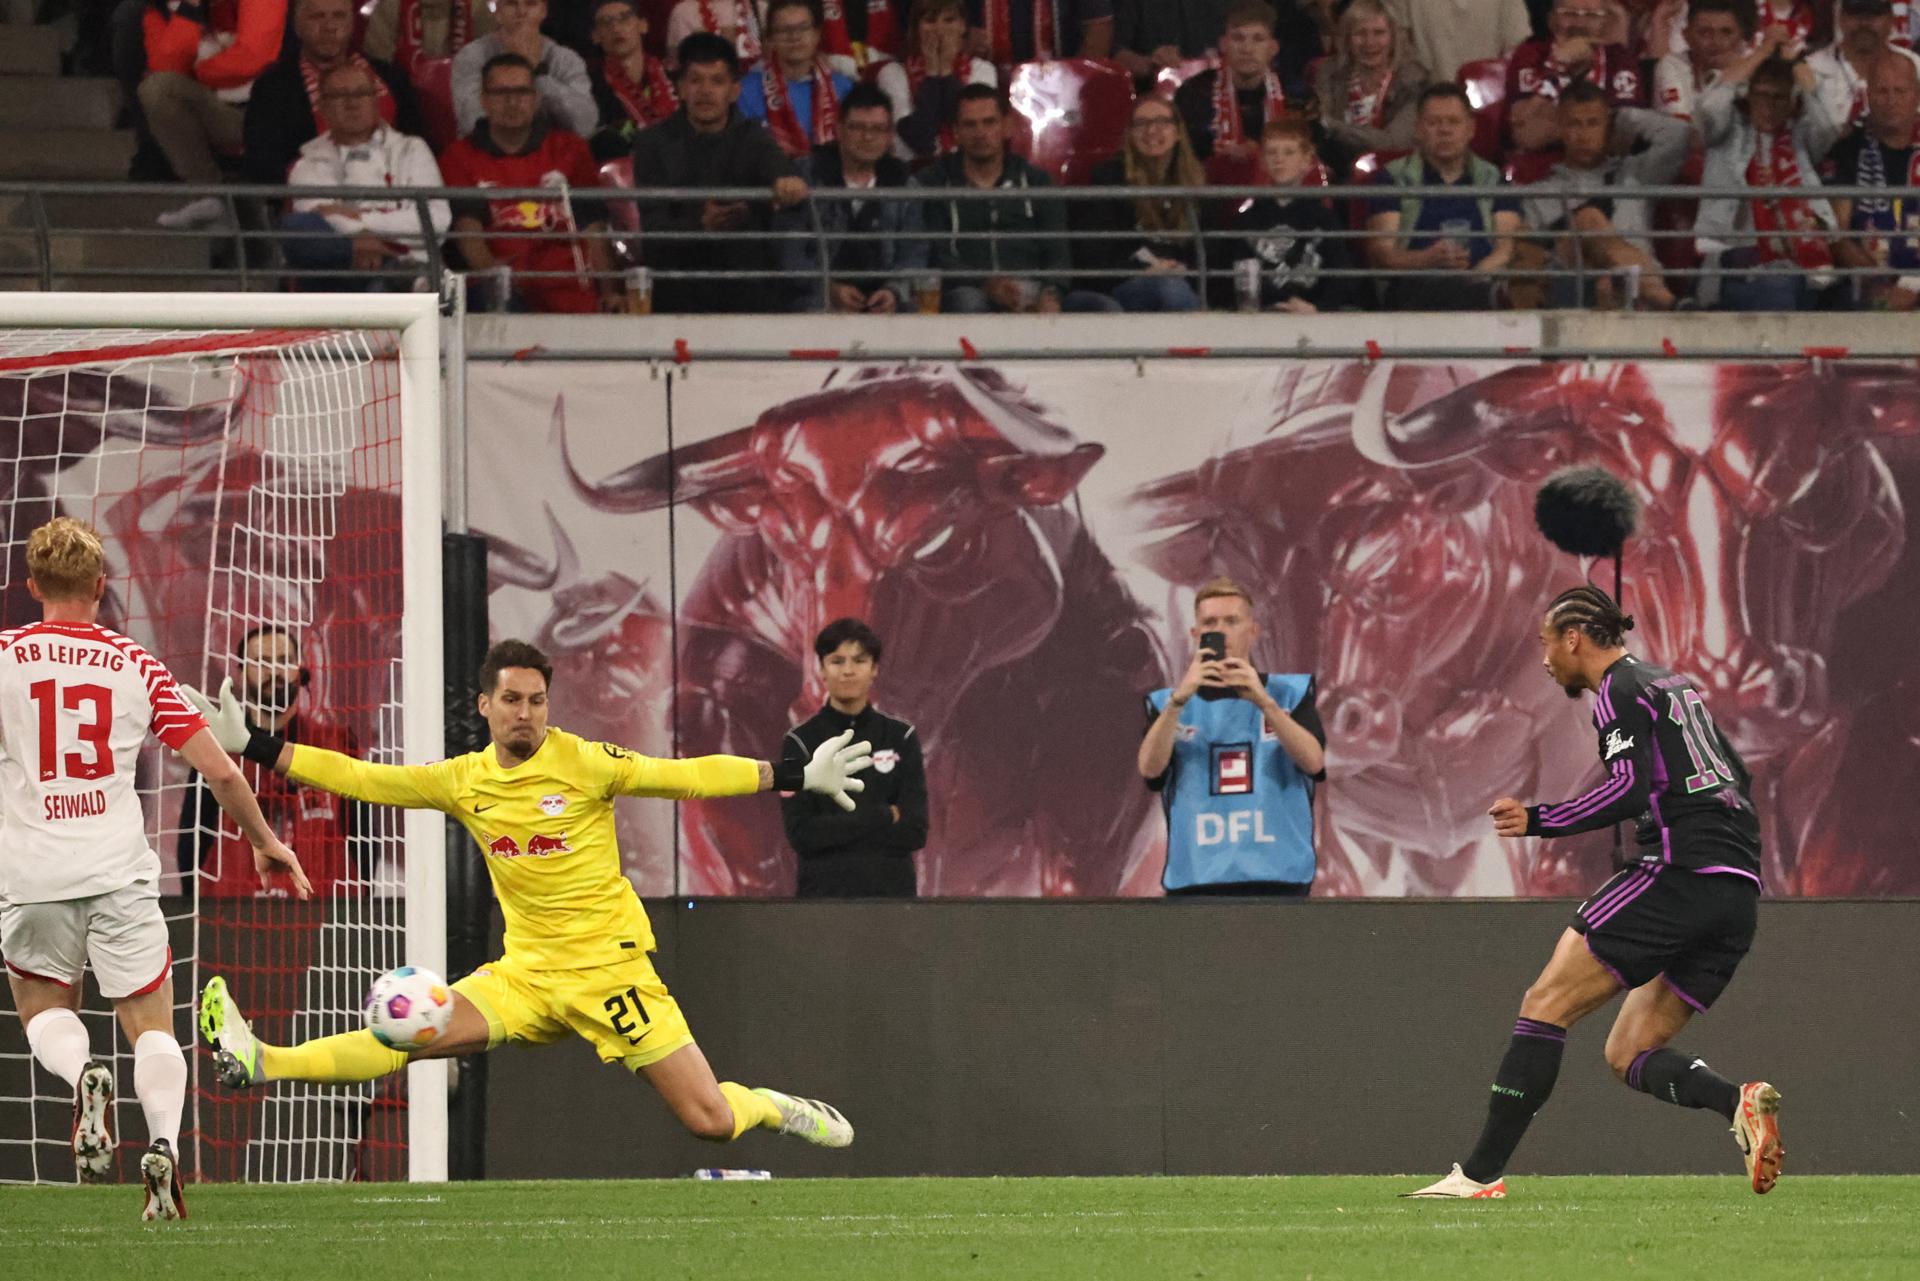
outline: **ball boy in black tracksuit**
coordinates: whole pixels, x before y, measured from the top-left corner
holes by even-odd
[[[852,728],[855,740],[870,742],[874,764],[860,775],[866,789],[853,794],[854,810],[844,812],[832,799],[803,792],[781,799],[786,834],[799,859],[798,897],[913,897],[917,891],[913,852],[925,846],[928,829],[927,790],[919,740],[912,724],[883,715],[869,700],[883,648],[879,637],[858,619],[844,618],[829,624],[816,638],[815,649],[829,701],[816,715],[788,732],[782,743],[783,760],[806,762],[820,743]]]

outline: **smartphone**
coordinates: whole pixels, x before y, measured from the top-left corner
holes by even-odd
[[[1225,642],[1224,633],[1219,631],[1206,631],[1199,634],[1199,649],[1204,653],[1209,654],[1216,662],[1225,658]]]

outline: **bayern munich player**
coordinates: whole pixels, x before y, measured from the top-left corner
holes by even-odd
[[[97,1182],[113,1168],[112,1070],[94,1056],[78,1012],[87,963],[133,1048],[135,1088],[151,1143],[139,1162],[145,1187],[144,1220],[185,1217],[174,1152],[184,1104],[188,1067],[174,1035],[170,940],[159,904],[160,861],[149,845],[134,773],[149,731],[202,773],[217,800],[250,840],[261,880],[307,898],[311,889],[294,853],[274,836],[240,771],[218,744],[164,666],[133,640],[96,624],[106,583],[104,550],[96,532],[80,521],[61,516],[34,530],[26,546],[30,593],[43,605],[43,621],[0,632],[0,943],[15,1004],[35,1060],[74,1088],[73,1152],[80,1178]]]

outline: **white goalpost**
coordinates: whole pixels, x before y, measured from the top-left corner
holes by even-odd
[[[64,294],[0,293],[0,627],[36,617],[25,589],[24,545],[31,530],[56,514],[80,517],[100,530],[109,552],[109,590],[101,621],[136,638],[185,681],[211,691],[230,675],[242,689],[243,649],[264,633],[298,651],[297,737],[385,763],[422,763],[444,755],[441,564],[443,442],[438,301],[431,295]],[[262,894],[233,851],[245,844],[216,808],[199,809],[186,767],[155,742],[143,753],[138,780],[172,931],[178,1030],[187,1045],[199,986],[223,972],[267,1041],[299,1040],[360,1026],[360,1002],[373,976],[403,962],[446,971],[445,824],[442,814],[353,805],[275,780],[269,819],[302,857],[317,890],[308,904]],[[189,1179],[446,1179],[448,1064],[415,1062],[402,1080],[339,1088],[280,1083],[240,1095],[218,1085],[205,1050],[189,1050],[193,1086],[180,1150]],[[68,1087],[33,1063],[7,996],[0,997],[0,1182],[70,1182]],[[114,1064],[123,1179],[145,1143],[127,1049],[90,981],[83,1010],[96,1057]]]

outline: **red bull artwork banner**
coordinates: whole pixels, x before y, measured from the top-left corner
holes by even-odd
[[[985,367],[702,364],[689,375],[626,363],[472,367],[469,376],[471,519],[492,540],[492,631],[538,642],[554,659],[553,722],[654,755],[777,755],[782,733],[821,705],[812,636],[834,617],[861,616],[887,644],[874,701],[917,727],[926,756],[933,819],[918,878],[924,895],[1131,896],[1158,894],[1164,823],[1134,768],[1145,691],[1166,683],[1191,652],[1192,588],[1224,572],[1253,593],[1259,667],[1316,674],[1329,772],[1317,804],[1318,895],[1579,895],[1609,872],[1609,836],[1500,842],[1484,815],[1497,795],[1549,802],[1576,795],[1600,776],[1585,703],[1570,703],[1542,671],[1535,636],[1543,603],[1587,574],[1610,589],[1613,571],[1555,551],[1532,525],[1533,491],[1557,467],[1597,462],[1624,478],[1646,509],[1624,564],[1635,651],[1695,677],[1754,773],[1769,894],[1835,896],[1920,894],[1920,649],[1889,641],[1920,626],[1907,508],[1920,494],[1920,373],[1911,366],[1337,362],[1146,364],[1094,360]],[[796,874],[774,803],[619,804],[626,867],[644,894],[786,895]]]

